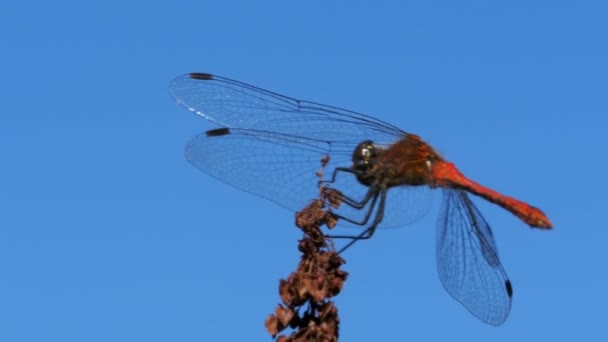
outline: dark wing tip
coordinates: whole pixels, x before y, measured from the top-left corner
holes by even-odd
[[[507,293],[508,297],[511,298],[512,298],[513,294],[513,290],[512,285],[509,279],[505,281],[505,286]]]
[[[214,78],[215,77],[211,74],[207,73],[190,73],[189,75],[191,79],[206,80],[213,80]]]
[[[210,137],[221,136],[227,135],[231,133],[229,128],[217,128],[219,129],[215,129],[209,130],[205,132],[206,136]]]

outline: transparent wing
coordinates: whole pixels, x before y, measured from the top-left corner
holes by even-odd
[[[441,282],[449,294],[455,299],[461,303],[475,316],[486,323],[497,326],[503,324],[510,312],[512,293],[512,286],[499,260],[495,242],[489,225],[464,191],[451,189],[444,191],[444,197],[437,229],[437,253],[438,271]]]
[[[406,133],[391,125],[365,115],[346,110],[291,98],[237,81],[209,74],[193,73],[178,77],[170,85],[170,93],[178,103],[190,111],[214,123],[231,128],[241,128],[301,136],[318,140],[339,142],[355,140],[359,142],[369,139],[379,144],[390,144],[403,137]]]
[[[218,129],[198,135],[186,147],[186,159],[196,167],[212,176],[237,188],[266,198],[294,211],[301,210],[311,200],[319,198],[318,178],[315,173],[321,169],[321,159],[332,152],[333,157],[332,164],[344,163],[348,155],[332,150],[331,144],[317,140],[271,132],[237,129]]]

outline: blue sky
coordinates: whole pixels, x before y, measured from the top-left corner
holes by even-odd
[[[0,341],[161,341],[270,340],[262,323],[278,302],[278,280],[293,271],[298,259],[293,213],[263,199],[239,191],[200,172],[183,159],[183,149],[189,138],[214,126],[177,106],[169,96],[167,86],[175,76],[192,71],[210,72],[252,83],[284,94],[366,113],[422,136],[474,180],[542,208],[554,224],[554,232],[531,230],[501,208],[473,199],[493,228],[502,261],[516,289],[510,318],[498,329],[479,322],[445,292],[436,274],[434,241],[438,202],[422,220],[402,228],[383,230],[344,253],[350,277],[336,302],[342,319],[341,334],[343,341],[404,340],[528,341],[534,339],[561,341],[606,338],[608,270],[606,245],[606,134],[608,106],[608,6],[602,1],[514,1],[498,4],[485,1],[396,1],[383,3],[308,1],[303,3],[231,1],[154,3],[105,1],[98,4],[27,1],[0,5],[1,87],[0,122]]]

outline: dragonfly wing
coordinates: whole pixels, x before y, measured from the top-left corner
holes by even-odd
[[[333,155],[329,162],[334,168],[336,164],[348,164],[350,155],[333,152],[331,145],[323,141],[271,132],[251,130],[221,128],[198,135],[187,145],[185,153],[187,160],[196,167],[212,176],[237,188],[266,198],[294,211],[301,210],[309,201],[319,197],[318,178],[316,173],[321,167],[321,158],[329,153]]]
[[[369,139],[379,144],[390,144],[407,134],[392,125],[362,114],[338,108],[295,99],[237,81],[209,74],[193,73],[178,77],[170,85],[170,93],[176,101],[190,111],[216,124],[227,127],[270,131],[328,141],[356,141],[355,145],[361,141]]]
[[[188,160],[200,169],[223,181],[243,190],[260,195],[290,209],[297,210],[302,208],[301,202],[310,200],[310,195],[317,190],[316,181],[312,182],[314,171],[319,165],[319,156],[328,155],[330,160],[325,173],[331,180],[331,172],[337,167],[347,168],[351,166],[352,153],[362,141],[371,140],[379,146],[387,146],[407,136],[405,132],[392,125],[362,114],[338,108],[292,98],[237,81],[210,74],[194,73],[178,77],[170,85],[170,93],[177,102],[188,110],[216,124],[230,129],[231,135],[209,137],[204,134],[199,136],[189,145],[187,153]],[[416,205],[417,210],[412,206],[406,215],[404,210],[389,210],[381,226],[399,226],[417,219],[424,213],[430,197],[422,191],[398,191],[394,189],[389,194],[389,203],[397,203],[404,198],[409,198],[408,202]],[[355,199],[363,198],[368,189],[357,181],[355,175],[342,172],[331,186],[343,190],[345,194]],[[342,206],[339,211],[346,216],[356,219],[361,213]],[[307,189],[306,195],[302,195],[302,189]],[[239,141],[245,145],[239,145],[233,141]],[[295,151],[289,151],[289,147],[294,147]]]
[[[437,252],[438,272],[443,286],[452,297],[461,303],[475,316],[486,323],[497,326],[503,324],[509,315],[512,297],[512,287],[507,275],[502,266],[499,259],[496,246],[490,227],[465,191],[449,189],[444,191],[444,197],[437,229]]]

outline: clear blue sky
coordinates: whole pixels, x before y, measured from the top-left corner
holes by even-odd
[[[105,1],[88,7],[79,2],[2,2],[0,12],[0,341],[167,341],[270,340],[262,323],[278,302],[278,280],[293,271],[298,259],[293,213],[263,199],[239,191],[200,172],[183,159],[183,147],[191,137],[214,126],[177,106],[169,96],[167,86],[175,76],[192,71],[210,72],[252,83],[292,96],[364,112],[424,137],[473,179],[544,209],[556,228],[550,232],[532,230],[501,209],[474,199],[494,230],[501,258],[515,288],[512,312],[505,325],[495,329],[477,320],[442,289],[435,267],[435,226],[438,202],[424,219],[406,227],[379,231],[372,240],[356,244],[345,256],[350,277],[338,301],[343,341],[417,340],[490,341],[561,341],[605,339],[608,301],[606,168],[608,96],[608,5],[601,1],[511,1],[499,4],[486,1],[422,1],[362,2],[345,1],[265,2],[246,1],[140,2]]]

